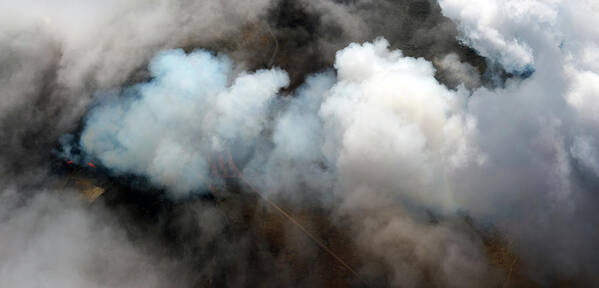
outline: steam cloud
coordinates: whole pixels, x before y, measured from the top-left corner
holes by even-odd
[[[90,1],[0,3],[0,51],[2,99],[0,106],[0,167],[2,207],[0,219],[0,253],[0,284],[11,286],[70,286],[161,287],[173,280],[173,271],[181,271],[180,286],[206,285],[255,286],[273,283],[280,285],[329,286],[325,276],[312,272],[301,281],[294,279],[293,267],[250,229],[238,229],[242,203],[254,202],[239,186],[225,196],[237,199],[221,207],[191,200],[215,185],[231,185],[214,177],[211,165],[218,156],[229,152],[244,176],[264,195],[295,211],[319,214],[331,229],[347,237],[353,266],[369,286],[427,287],[473,287],[505,285],[508,272],[491,262],[481,230],[491,226],[504,236],[521,261],[519,275],[542,287],[570,278],[575,285],[590,286],[597,281],[597,190],[599,182],[599,117],[599,31],[593,29],[599,6],[591,1],[506,1],[496,0],[382,1],[263,1],[240,4],[229,1],[111,1],[100,6]],[[46,164],[60,141],[58,156],[84,163],[91,160],[107,170],[108,178],[140,176],[169,195],[169,208],[146,234],[128,231],[144,220],[118,224],[112,210],[99,204],[89,208],[62,189],[62,178]],[[302,236],[283,225],[286,246],[305,248]],[[270,276],[252,261],[270,265],[282,273]],[[318,252],[306,250],[299,264],[319,259]],[[177,236],[161,239],[163,230]],[[56,265],[47,262],[66,253]],[[131,239],[130,235],[152,236],[147,239]],[[347,280],[344,285],[361,285]]]

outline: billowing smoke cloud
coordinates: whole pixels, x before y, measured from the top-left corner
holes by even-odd
[[[0,105],[0,194],[3,204],[0,222],[0,242],[10,243],[0,249],[0,281],[9,286],[39,286],[39,279],[52,286],[166,286],[177,276],[180,286],[259,286],[263,284],[314,286],[336,285],[328,275],[341,275],[345,285],[360,285],[356,279],[332,269],[303,234],[272,219],[243,183],[214,175],[228,154],[243,176],[263,194],[306,219],[317,219],[307,227],[340,252],[369,286],[444,287],[518,286],[524,278],[544,286],[566,282],[588,287],[596,282],[598,224],[596,188],[599,182],[598,120],[599,34],[593,27],[599,7],[590,1],[462,1],[261,1],[240,3],[229,1],[109,1],[101,5],[87,1],[0,3],[0,51],[2,98]],[[95,178],[106,178],[107,195],[89,209],[71,198],[62,175],[50,167],[54,155],[83,164],[91,160],[101,168]],[[498,265],[486,228],[502,235],[516,260]],[[214,186],[230,192],[216,196]],[[61,258],[55,266],[46,261]]]
[[[150,71],[154,78],[152,82],[136,86],[128,91],[134,97],[116,97],[110,101],[104,101],[90,112],[81,139],[82,148],[88,153],[98,158],[103,164],[120,172],[129,172],[147,176],[158,184],[168,187],[177,193],[188,193],[207,184],[209,176],[209,158],[212,151],[222,150],[230,142],[235,142],[244,147],[251,147],[265,127],[269,104],[273,102],[277,91],[288,84],[288,76],[280,70],[261,70],[251,74],[241,74],[232,79],[232,69],[230,61],[225,58],[218,58],[205,51],[197,51],[187,55],[180,49],[163,53],[151,62]]]
[[[501,9],[485,6],[490,16],[472,18],[474,22],[487,17],[498,20],[487,26],[471,24],[481,31],[471,30],[467,11],[460,2],[442,1],[443,12],[458,19],[466,42],[510,71],[530,78],[507,80],[504,88],[475,90],[471,96],[465,89],[449,90],[435,80],[435,71],[428,61],[403,56],[399,51],[389,50],[387,41],[380,40],[362,45],[353,44],[337,53],[334,73],[315,74],[291,99],[276,97],[277,90],[287,85],[285,73],[273,70],[238,76],[226,71],[227,83],[213,93],[219,97],[202,96],[204,84],[185,92],[200,98],[194,101],[213,108],[201,115],[209,119],[211,113],[220,113],[217,121],[204,120],[194,134],[173,129],[143,140],[130,139],[148,121],[134,115],[139,114],[168,119],[174,115],[174,121],[196,123],[182,108],[177,115],[167,109],[151,109],[151,89],[164,90],[165,80],[176,74],[178,81],[188,79],[175,68],[158,75],[152,67],[155,80],[138,88],[139,97],[123,109],[100,107],[93,110],[82,136],[82,147],[108,166],[118,168],[110,159],[144,159],[140,162],[126,160],[127,165],[142,168],[125,170],[144,175],[166,187],[180,192],[189,182],[181,178],[158,177],[151,171],[153,163],[199,173],[197,186],[187,186],[186,191],[197,189],[204,178],[208,180],[206,157],[187,156],[185,165],[169,151],[189,155],[186,149],[214,154],[224,143],[236,150],[234,161],[244,163],[244,174],[250,176],[265,193],[290,195],[294,199],[303,191],[315,192],[328,205],[332,205],[339,217],[347,217],[361,228],[369,218],[354,219],[356,211],[367,211],[393,203],[430,209],[442,214],[463,210],[483,222],[490,221],[514,238],[521,253],[532,263],[550,258],[537,272],[589,277],[594,260],[591,251],[597,236],[586,229],[594,217],[592,188],[596,174],[594,119],[588,111],[592,100],[593,82],[581,80],[596,77],[592,65],[579,65],[573,57],[582,51],[593,54],[586,35],[571,40],[562,34],[568,26],[561,23],[545,34],[539,34],[539,27],[525,22],[543,19],[548,23],[567,21],[568,5],[538,3],[519,7],[537,12],[507,17],[524,17],[513,21],[498,19]],[[463,82],[478,80],[473,68],[448,55],[438,62]],[[126,145],[137,143],[165,143],[167,148],[153,149],[152,158],[129,156],[138,153]],[[245,89],[243,98],[230,92],[247,76],[267,91],[264,95],[253,89]],[[208,67],[228,62],[211,57],[215,64],[204,64],[184,71],[195,74]],[[186,141],[190,134],[205,139],[205,144],[191,145]],[[239,117],[225,111],[239,111],[243,105],[247,111],[238,123]],[[118,116],[103,117],[127,110],[142,111]],[[467,257],[458,263],[477,263],[480,259]],[[117,122],[136,128],[121,128],[113,119],[125,119]],[[183,94],[172,88],[162,95]],[[108,156],[120,149],[126,154],[116,157]],[[280,76],[259,79],[266,72]],[[525,229],[520,223],[534,225],[535,229]],[[115,131],[98,132],[116,125]],[[517,27],[503,27],[503,23],[513,23]],[[564,228],[556,229],[553,223],[561,223]],[[382,232],[369,230],[370,237]],[[175,177],[189,177],[185,171]],[[508,32],[517,30],[517,39]],[[193,101],[183,107],[196,107]],[[399,268],[396,275],[406,274]],[[458,255],[474,255],[463,251]],[[176,87],[189,87],[180,83]]]
[[[178,284],[186,287],[184,266],[173,270],[160,264],[169,257],[158,257],[160,249],[144,249],[143,241],[156,242],[152,239],[129,239],[131,228],[121,224],[124,218],[113,219],[111,210],[91,208],[86,204],[72,200],[73,194],[65,192],[65,175],[56,175],[52,152],[62,134],[77,129],[95,90],[121,86],[125,82],[146,78],[144,69],[150,57],[162,49],[211,42],[238,34],[241,27],[266,12],[271,1],[254,1],[246,3],[215,1],[105,1],[101,3],[90,1],[24,1],[18,2],[0,1],[0,147],[0,240],[2,244],[0,266],[0,287],[162,287],[172,285],[171,276],[177,275]]]
[[[209,176],[209,154],[225,149],[254,150],[254,154],[267,153],[273,155],[252,155],[258,162],[250,160],[249,167],[258,179],[260,174],[271,175],[270,184],[297,177],[276,174],[299,169],[297,175],[316,183],[315,179],[300,175],[312,170],[301,166],[322,164],[332,169],[316,169],[336,172],[345,186],[340,191],[353,190],[380,185],[408,198],[417,197],[420,202],[445,208],[443,181],[453,170],[471,163],[484,163],[484,155],[479,154],[473,139],[477,124],[464,110],[467,93],[462,90],[454,93],[435,81],[432,64],[422,59],[405,57],[398,51],[389,51],[386,39],[362,45],[353,44],[338,52],[335,64],[337,75],[326,73],[313,76],[299,91],[296,98],[277,100],[277,91],[288,84],[287,74],[275,69],[232,75],[230,60],[216,57],[205,51],[197,51],[187,55],[180,50],[165,52],[152,61],[150,68],[154,80],[125,90],[124,94],[101,102],[90,111],[81,138],[82,149],[116,171],[141,174],[178,193],[188,193],[205,185]],[[273,114],[274,123],[268,119],[269,112],[280,107],[284,111]],[[298,167],[281,167],[290,161]],[[267,143],[272,143],[272,149],[262,148]],[[282,187],[271,187],[275,192]]]
[[[269,7],[271,1],[254,1],[245,4],[219,1],[111,1],[100,3],[92,1],[62,1],[55,3],[32,0],[16,3],[9,1],[0,1],[0,60],[3,68],[0,74],[0,83],[2,87],[2,103],[0,107],[0,124],[2,128],[0,170],[3,174],[13,174],[18,166],[38,166],[48,160],[49,151],[60,135],[77,127],[96,89],[105,89],[121,86],[124,82],[144,76],[143,70],[150,56],[165,48],[205,43],[237,33],[242,26],[253,21]]]
[[[81,138],[82,150],[116,172],[142,175],[173,193],[176,197],[198,191],[211,184],[210,156],[225,149],[235,149],[233,162],[246,163],[244,173],[267,194],[283,194],[291,199],[302,199],[306,190],[311,191],[328,207],[334,206],[339,216],[355,222],[357,237],[381,238],[379,247],[370,253],[382,258],[393,270],[393,286],[407,281],[417,286],[423,282],[420,272],[386,257],[382,251],[395,251],[387,238],[407,227],[411,231],[404,236],[412,239],[424,237],[443,247],[437,252],[417,254],[413,260],[424,265],[440,265],[441,283],[458,286],[454,281],[452,269],[462,270],[482,278],[486,267],[476,244],[446,228],[423,226],[396,212],[389,212],[382,216],[370,212],[393,202],[399,208],[406,201],[443,210],[456,208],[448,181],[459,167],[484,164],[485,157],[478,152],[474,142],[476,123],[464,110],[467,92],[452,92],[436,81],[431,62],[403,56],[400,51],[390,51],[385,39],[362,45],[353,44],[337,53],[335,64],[336,74],[326,73],[312,76],[293,98],[277,99],[277,91],[288,83],[287,74],[275,69],[232,75],[230,60],[216,57],[205,51],[197,51],[187,55],[179,50],[162,53],[150,63],[153,81],[128,88],[124,94],[98,104],[89,113]],[[431,260],[449,257],[450,265]],[[394,253],[405,256],[402,248]],[[355,211],[362,211],[356,219]],[[445,265],[453,267],[446,271]]]
[[[583,275],[595,277],[591,267],[596,266],[597,255],[594,247],[599,235],[592,227],[597,225],[596,199],[597,176],[595,168],[597,153],[597,123],[593,112],[596,108],[597,84],[597,42],[599,34],[593,27],[599,7],[590,1],[462,1],[442,0],[440,4],[444,14],[457,21],[463,39],[482,54],[500,63],[509,71],[520,73],[526,70],[534,73],[524,81],[508,81],[503,89],[480,89],[474,92],[467,107],[478,121],[479,145],[488,156],[488,169],[467,172],[461,179],[472,179],[462,183],[463,199],[474,214],[491,215],[521,242],[521,253],[534,255],[537,272],[552,273],[556,270],[574,277]]]

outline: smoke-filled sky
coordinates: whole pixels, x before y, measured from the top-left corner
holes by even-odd
[[[591,0],[433,0],[372,1],[362,0],[158,1],[0,1],[0,287],[275,287],[592,287],[599,284],[599,229],[599,17],[599,5]],[[86,189],[81,182],[106,191],[92,203],[79,196]]]

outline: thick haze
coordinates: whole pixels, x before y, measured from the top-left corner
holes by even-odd
[[[471,0],[407,1],[134,1],[44,1],[0,2],[0,244],[0,287],[59,287],[269,286],[332,286],[322,274],[293,271],[312,260],[316,271],[325,266],[308,239],[287,224],[280,225],[285,245],[299,249],[299,263],[291,264],[254,231],[231,218],[257,223],[268,217],[244,185],[225,195],[239,200],[205,203],[192,200],[231,182],[215,177],[213,164],[219,156],[232,154],[232,161],[259,193],[295,212],[318,215],[322,227],[308,230],[342,234],[350,260],[360,279],[346,279],[342,286],[367,286],[418,287],[485,287],[507,285],[513,269],[499,266],[490,259],[484,230],[497,231],[518,257],[518,275],[540,286],[578,285],[588,287],[597,282],[598,249],[599,115],[599,5],[587,0],[475,1]],[[164,213],[141,220],[118,220],[128,212],[78,200],[52,162],[71,160],[78,166],[92,161],[102,169],[96,177],[144,179],[170,202]],[[255,219],[240,215],[254,203]],[[151,233],[136,233],[148,221]],[[205,282],[213,276],[225,282]],[[333,237],[321,234],[332,245]]]

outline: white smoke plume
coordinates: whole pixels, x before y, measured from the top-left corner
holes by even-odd
[[[82,146],[109,167],[120,168],[111,159],[145,159],[126,163],[137,168],[125,170],[146,176],[171,190],[192,192],[207,176],[207,157],[193,156],[186,149],[211,153],[224,145],[241,145],[237,160],[246,164],[244,170],[266,193],[296,196],[303,191],[322,192],[321,199],[336,208],[340,217],[379,208],[392,203],[427,208],[443,214],[465,211],[480,221],[494,223],[516,240],[516,247],[532,263],[549,259],[537,272],[590,277],[593,260],[592,248],[598,234],[588,231],[586,221],[594,221],[592,186],[596,181],[595,122],[594,113],[594,81],[596,65],[592,63],[596,32],[572,33],[573,28],[582,27],[571,15],[574,6],[565,3],[534,1],[522,6],[511,2],[484,1],[472,6],[466,1],[441,1],[442,12],[458,21],[463,39],[481,53],[523,78],[509,79],[502,88],[480,88],[470,94],[463,88],[449,90],[435,80],[433,67],[428,61],[402,56],[401,52],[389,50],[386,40],[351,45],[337,53],[334,72],[315,75],[290,100],[277,98],[277,90],[286,85],[284,73],[273,70],[238,76],[228,72],[223,77],[230,80],[212,93],[220,97],[199,96],[174,115],[169,109],[152,110],[143,88],[139,98],[119,109],[101,107],[93,110],[82,137]],[[130,109],[161,119],[189,120],[187,127],[196,133],[181,133],[177,128],[155,136],[140,133],[145,140],[128,139],[152,120],[127,115],[107,117],[131,127],[119,136],[120,126],[104,134],[96,132],[113,127],[99,115],[109,115]],[[175,171],[198,171],[194,185],[184,178],[155,177],[152,166],[156,163],[160,166],[178,167]],[[210,109],[201,118],[219,112],[219,120],[201,122],[202,127],[194,129],[195,122],[185,110],[203,102]],[[135,157],[135,149],[119,148],[138,143],[166,143],[166,148],[152,149],[154,158]],[[243,97],[231,93],[241,79],[257,83],[267,92],[246,88]],[[159,90],[170,73],[177,73],[175,68],[147,84]],[[190,135],[206,139],[204,144],[176,143],[188,139]],[[240,111],[239,103],[244,103],[248,114],[231,116],[227,111]],[[482,6],[483,18],[468,11],[477,5]],[[200,89],[189,89],[190,96],[207,93]],[[118,157],[108,157],[113,151],[126,152]],[[186,163],[169,156],[183,154]],[[453,65],[458,60],[445,58],[445,65]],[[580,2],[588,6],[587,13],[595,11],[591,4]],[[575,55],[581,55],[592,62],[580,61]],[[186,172],[180,172],[174,177],[188,177]],[[216,64],[228,62],[211,57]],[[527,229],[521,224],[533,225],[536,229]],[[187,73],[203,73],[190,68]],[[502,13],[512,8],[516,13]],[[113,145],[97,145],[106,142]]]
[[[49,150],[60,135],[72,130],[79,125],[79,120],[85,112],[95,90],[119,87],[131,79],[144,78],[143,71],[149,58],[162,49],[209,42],[238,33],[242,26],[257,19],[271,5],[269,0],[240,4],[235,1],[102,1],[63,1],[53,2],[33,0],[15,2],[2,0],[0,4],[0,48],[2,99],[0,106],[0,123],[3,131],[0,143],[4,151],[12,151],[1,155],[0,172],[9,174],[14,165],[38,165],[43,153],[29,153],[34,150]]]
[[[381,237],[381,250],[393,251],[385,239],[387,234],[406,225],[416,230],[405,237],[430,238],[443,248],[434,255],[425,252],[416,256],[416,261],[432,264],[430,259],[443,258],[445,253],[453,253],[452,267],[486,279],[482,272],[487,270],[477,245],[446,228],[417,228],[418,224],[397,212],[389,212],[382,216],[369,213],[393,202],[399,210],[406,201],[443,211],[457,210],[450,184],[454,173],[465,166],[484,164],[485,156],[478,152],[475,141],[477,123],[464,111],[467,94],[463,88],[459,92],[449,90],[435,80],[433,67],[428,61],[403,56],[400,51],[389,51],[387,40],[379,39],[372,43],[353,44],[337,53],[335,64],[336,74],[326,73],[312,76],[292,99],[277,99],[277,91],[288,83],[286,73],[275,69],[233,75],[229,59],[216,57],[205,51],[196,51],[187,55],[179,50],[162,53],[153,60],[150,67],[154,80],[126,90],[125,94],[99,104],[90,111],[81,138],[81,149],[115,172],[141,174],[181,198],[210,184],[210,155],[225,149],[255,152],[249,154],[234,152],[234,161],[240,163],[248,162],[243,171],[264,193],[285,196],[289,199],[302,199],[306,190],[314,193],[327,206],[337,207],[337,215],[355,223],[359,237]],[[389,265],[395,269],[392,283],[398,284],[407,281],[418,286],[422,280],[417,269],[405,277],[403,265],[387,259]],[[452,283],[451,271],[441,273],[442,283]],[[453,241],[444,241],[444,236],[471,244],[453,247]],[[368,213],[367,218],[355,218],[356,214]],[[269,111],[282,108],[269,119]],[[372,252],[377,257],[384,257],[380,252]]]
[[[298,187],[284,182],[297,177],[277,174],[295,173],[299,178],[310,179],[313,185],[318,181],[300,174],[320,170],[301,166],[323,164],[336,173],[345,187],[339,187],[339,193],[379,186],[391,193],[437,207],[450,207],[450,188],[445,188],[444,181],[454,170],[472,163],[484,163],[484,155],[478,153],[474,139],[477,123],[464,111],[467,94],[464,90],[452,92],[436,81],[432,65],[428,61],[403,56],[400,51],[390,51],[385,39],[362,45],[353,44],[337,53],[335,65],[337,76],[327,73],[313,76],[294,98],[277,100],[277,91],[289,83],[286,73],[275,69],[233,75],[229,59],[216,57],[205,51],[197,51],[187,55],[179,49],[158,55],[150,65],[153,81],[125,90],[125,95],[101,102],[90,111],[81,138],[82,149],[116,171],[143,175],[177,193],[188,193],[208,183],[210,154],[229,147],[256,150],[254,157],[258,163],[249,162],[249,168],[257,179],[261,174],[272,177],[266,182],[291,187]],[[269,111],[282,106],[283,111],[274,115],[274,124],[268,120]],[[258,146],[271,141],[273,151]],[[269,191],[278,192],[282,187],[270,187]]]
[[[225,58],[218,58],[205,51],[197,51],[187,55],[181,49],[160,54],[150,65],[150,72],[154,78],[152,82],[134,87],[128,93],[139,94],[129,98],[117,97],[111,101],[104,101],[90,112],[81,140],[82,148],[88,153],[98,158],[103,164],[120,172],[129,172],[147,176],[157,184],[165,186],[176,193],[185,194],[206,185],[210,175],[209,162],[210,153],[224,149],[223,145],[234,141],[244,146],[253,144],[265,127],[269,103],[274,102],[277,91],[288,84],[288,77],[284,72],[275,69],[258,71],[254,73],[237,75],[233,80],[231,62]]]
[[[506,69],[517,74],[527,69],[533,73],[525,80],[508,80],[504,88],[495,90],[479,89],[469,99],[468,110],[478,121],[479,145],[489,157],[488,169],[469,172],[462,177],[476,181],[464,181],[462,186],[464,206],[476,214],[491,215],[519,240],[521,253],[534,254],[538,272],[553,274],[556,270],[574,277],[584,275],[593,276],[592,267],[597,265],[594,246],[599,236],[591,227],[597,225],[595,208],[597,181],[597,141],[596,100],[599,93],[597,87],[599,72],[597,65],[599,30],[595,29],[599,7],[594,1],[465,1],[441,0],[440,4],[445,15],[457,22],[463,39],[483,55],[502,64]]]
[[[590,0],[506,0],[370,1],[225,1],[80,1],[22,1],[18,3],[0,1],[0,135],[0,286],[132,287],[164,287],[180,276],[179,286],[199,285],[258,286],[270,281],[285,286],[325,286],[325,277],[314,272],[301,281],[294,279],[288,259],[272,251],[255,230],[233,222],[248,218],[241,202],[252,202],[243,187],[234,186],[236,200],[212,205],[195,201],[215,184],[226,184],[211,171],[217,158],[230,152],[235,164],[260,193],[292,210],[313,212],[346,237],[352,265],[370,286],[428,287],[463,287],[506,286],[512,272],[492,263],[478,227],[496,229],[519,257],[520,276],[547,287],[566,279],[586,288],[599,281],[594,270],[597,265],[599,163],[599,54],[598,5]],[[85,207],[71,198],[47,163],[56,144],[63,148],[55,154],[81,164],[93,160],[111,180],[139,176],[169,195],[164,214],[158,215],[152,231],[141,235],[166,234],[168,239],[131,239],[138,228],[117,222],[103,206]],[[306,246],[294,233],[283,236],[290,245]],[[469,49],[456,43],[460,41],[481,55],[468,57]],[[319,253],[305,248],[303,261]],[[177,262],[164,255],[181,255]],[[174,250],[159,247],[173,242]]]

